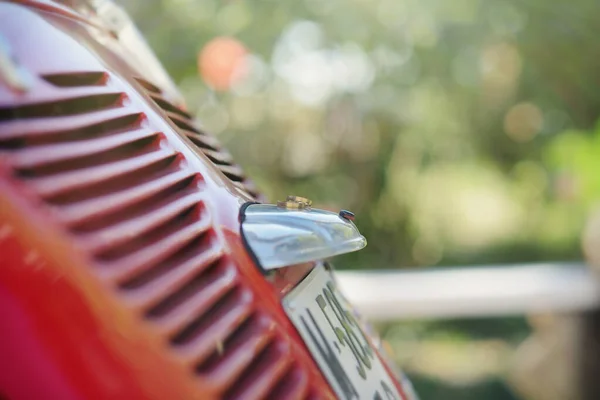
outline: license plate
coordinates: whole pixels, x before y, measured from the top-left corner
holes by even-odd
[[[402,400],[396,389],[392,379],[387,372],[370,342],[353,316],[352,309],[338,290],[330,273],[320,264],[295,288],[282,301],[287,314],[305,342],[315,360],[335,392],[340,399],[395,400]]]

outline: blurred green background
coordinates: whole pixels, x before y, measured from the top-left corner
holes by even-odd
[[[596,35],[600,30],[600,3],[596,0],[551,1],[463,0],[124,0],[125,5],[206,129],[216,134],[270,200],[283,199],[287,193],[310,197],[319,208],[348,208],[357,214],[356,223],[370,242],[366,250],[337,259],[338,268],[380,269],[439,265],[582,260],[581,233],[600,193],[600,128],[596,124],[600,108],[600,50]],[[380,327],[423,399],[523,399],[520,389],[506,381],[516,351],[530,332],[530,322],[524,318],[482,320],[411,322]],[[219,65],[218,46],[232,60],[240,51],[247,55],[225,86],[212,71]],[[207,43],[217,44],[207,53]]]

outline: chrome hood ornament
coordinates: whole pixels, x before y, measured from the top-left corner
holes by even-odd
[[[355,215],[350,212],[343,210],[338,214],[331,212],[312,208],[312,202],[308,199],[289,195],[286,201],[278,202],[277,205],[269,204],[248,203],[242,207],[240,212],[241,226],[241,233],[246,245],[261,268],[266,271],[288,266],[322,259],[359,250],[366,246],[366,240],[360,233],[352,221]]]

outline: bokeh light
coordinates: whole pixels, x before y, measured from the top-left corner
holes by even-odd
[[[504,128],[506,133],[509,137],[517,142],[526,142],[532,140],[535,135],[540,132],[543,126],[543,116],[541,111],[535,104],[529,103],[520,103],[510,108],[504,119]]]
[[[199,72],[202,78],[208,85],[216,90],[226,90],[230,89],[232,85],[243,78],[247,72],[247,65],[246,58],[248,53],[245,47],[239,40],[229,37],[218,37],[208,42],[202,49],[198,56],[198,66]]]

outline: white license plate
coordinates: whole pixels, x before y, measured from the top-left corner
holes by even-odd
[[[402,400],[394,384],[372,346],[353,316],[352,309],[339,292],[329,272],[320,264],[295,288],[282,300],[285,310],[306,344],[315,360],[340,399],[381,400]]]

